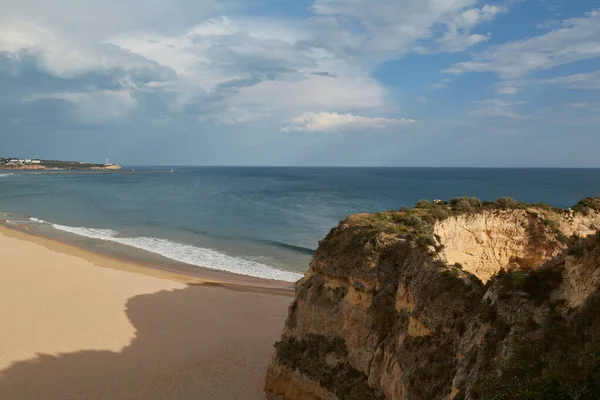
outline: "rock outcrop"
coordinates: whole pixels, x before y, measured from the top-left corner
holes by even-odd
[[[322,241],[304,278],[297,283],[296,295],[266,378],[265,389],[268,400],[328,399],[335,400],[532,399],[597,399],[600,392],[600,315],[594,308],[600,305],[600,217],[600,199],[586,199],[568,211],[541,205],[525,205],[506,199],[482,203],[473,198],[460,198],[449,202],[418,202],[416,208],[368,215],[354,215],[345,220]]]
[[[121,166],[114,164],[108,164],[110,165],[106,165],[97,167],[92,167],[89,169],[96,170],[120,170],[122,169]]]

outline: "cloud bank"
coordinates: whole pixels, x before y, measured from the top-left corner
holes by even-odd
[[[378,135],[389,142],[371,141],[370,160],[379,162],[386,153],[388,163],[403,163],[431,153],[428,146],[446,143],[432,160],[439,163],[450,145],[457,163],[469,157],[497,132],[517,131],[528,137],[544,134],[557,139],[573,130],[569,127],[576,119],[581,135],[591,135],[597,122],[596,107],[574,107],[570,104],[599,104],[600,12],[590,5],[564,6],[564,15],[558,15],[552,0],[542,3],[504,0],[311,0],[304,2],[242,2],[231,0],[159,0],[139,1],[43,0],[0,1],[0,138],[9,152],[47,151],[56,157],[87,152],[92,157],[119,156],[145,163],[172,153],[164,162],[211,163],[259,163],[267,157],[272,164],[294,158],[296,164],[330,162],[332,151],[320,153],[319,145],[343,146],[348,157],[366,148],[359,138],[374,132],[412,132],[418,135]],[[334,135],[288,135],[284,132],[338,133]],[[408,153],[401,159],[389,148],[400,148]],[[335,142],[349,132],[350,140]],[[468,132],[482,133],[475,140]]]
[[[409,124],[416,122],[415,120],[407,119],[396,119],[377,117],[372,118],[350,114],[343,114],[322,112],[316,113],[312,112],[308,112],[290,119],[290,124],[284,127],[282,131],[298,131],[321,132],[333,132],[341,130],[379,130]]]

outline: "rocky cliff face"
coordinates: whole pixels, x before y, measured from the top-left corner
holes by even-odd
[[[600,235],[593,236],[600,227],[600,199],[586,199],[569,211],[519,204],[509,199],[501,199],[493,203],[482,203],[472,198],[461,198],[448,203],[419,202],[416,208],[369,215],[354,215],[345,220],[321,242],[307,274],[298,284],[283,334],[266,377],[266,398],[282,400],[313,399],[367,400],[402,399],[591,399],[600,392],[600,315],[592,310],[600,303]]]

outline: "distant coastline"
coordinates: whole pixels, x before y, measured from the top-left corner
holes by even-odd
[[[109,163],[107,159],[105,164],[84,163],[77,161],[44,160],[34,159],[7,158],[0,158],[0,170],[32,170],[36,171],[43,170],[53,170],[57,171],[72,170],[121,170],[120,165]]]

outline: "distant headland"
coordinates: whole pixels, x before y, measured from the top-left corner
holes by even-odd
[[[104,164],[83,163],[76,161],[43,160],[35,159],[5,158],[0,158],[0,169],[5,170],[9,169],[10,170],[119,170],[121,169],[120,165],[109,163],[108,159]]]

